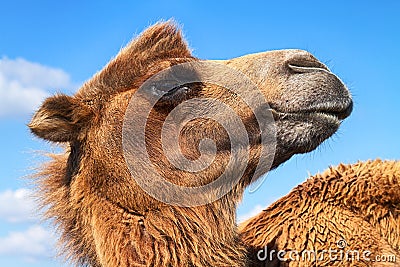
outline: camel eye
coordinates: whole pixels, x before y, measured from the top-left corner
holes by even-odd
[[[190,90],[190,87],[187,85],[181,85],[176,81],[171,81],[167,80],[169,81],[160,81],[156,83],[154,83],[151,87],[152,94],[157,96],[158,98],[159,96],[159,102],[168,103],[172,104],[180,102],[185,99],[186,96]]]
[[[173,89],[168,90],[167,93],[164,94],[163,97],[172,97],[181,95],[186,94],[189,90],[190,88],[188,86],[182,85],[181,86],[177,86],[172,88]]]
[[[153,83],[152,87],[156,90],[161,94],[167,93],[173,90],[177,87],[179,87],[179,85],[178,81],[172,80],[160,80]]]

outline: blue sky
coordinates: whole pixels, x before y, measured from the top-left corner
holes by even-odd
[[[371,3],[364,1],[245,1],[236,3],[232,1],[144,1],[139,4],[132,1],[71,1],[64,3],[57,1],[15,1],[2,2],[0,14],[0,259],[0,266],[70,266],[54,258],[54,237],[50,226],[40,222],[34,210],[35,205],[29,197],[29,181],[24,179],[42,159],[36,151],[57,149],[31,136],[25,125],[40,101],[46,96],[59,91],[72,93],[83,82],[104,66],[129,40],[148,26],[161,19],[173,18],[183,26],[183,31],[196,56],[205,59],[224,59],[261,51],[288,48],[298,48],[308,50],[324,62],[348,85],[354,96],[355,105],[353,114],[345,121],[337,134],[312,153],[296,156],[276,170],[267,174],[267,178],[256,192],[246,194],[238,212],[240,218],[246,217],[287,193],[297,184],[303,181],[309,173],[315,173],[340,162],[349,163],[373,158],[400,159],[399,125],[400,75],[400,28],[400,1],[382,1]]]

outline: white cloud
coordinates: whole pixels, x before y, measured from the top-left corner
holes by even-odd
[[[261,205],[257,205],[252,208],[254,209],[252,209],[246,213],[242,214],[239,214],[237,218],[237,223],[239,224],[254,216],[255,216],[267,207]]]
[[[0,117],[22,115],[32,113],[39,105],[45,97],[49,96],[50,91],[66,89],[73,87],[70,77],[67,73],[60,69],[53,68],[36,63],[30,62],[24,59],[19,58],[15,59],[9,59],[5,57],[0,59]]]
[[[11,231],[2,237],[0,235],[0,255],[9,256],[21,258],[28,262],[35,262],[46,259],[53,258],[55,254],[54,250],[56,237],[54,233],[50,230],[45,229],[43,226],[36,224],[39,219],[35,213],[37,210],[37,206],[34,201],[31,190],[25,188],[21,188],[16,190],[7,190],[0,193],[0,220],[5,220],[7,223],[12,224],[20,223],[18,227],[29,225],[27,229],[20,231]]]
[[[40,258],[48,258],[53,256],[54,252],[53,248],[55,244],[54,243],[54,234],[39,225],[31,225],[27,230],[19,232],[9,232],[6,237],[0,237],[0,255],[15,256],[21,257],[29,261],[34,261]]]
[[[32,192],[28,189],[22,188],[14,191],[12,190],[7,190],[0,193],[0,219],[2,219],[12,223],[32,221],[35,220],[34,213],[37,209],[34,201],[32,197]]]

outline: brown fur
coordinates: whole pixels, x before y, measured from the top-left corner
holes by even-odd
[[[335,168],[331,168],[323,173],[310,178],[305,182],[294,189],[287,195],[274,203],[261,213],[240,225],[239,229],[241,237],[245,244],[254,251],[253,258],[258,262],[255,258],[258,251],[266,246],[270,250],[302,251],[307,250],[338,249],[336,242],[343,239],[348,243],[344,250],[372,251],[371,260],[377,255],[394,255],[398,261],[400,256],[400,162],[374,160],[348,165],[342,164]],[[373,262],[364,260],[361,256],[359,261],[340,261],[332,262],[326,256],[324,260],[316,262],[317,266],[398,266],[399,262]],[[311,261],[279,262],[275,256],[272,262],[262,263],[258,266],[311,266]]]
[[[125,112],[131,97],[145,80],[160,71],[176,64],[199,60],[192,56],[180,32],[172,22],[154,24],[126,47],[100,72],[89,81],[73,96],[57,95],[46,100],[34,116],[29,126],[34,134],[49,141],[67,143],[65,154],[52,156],[52,160],[44,166],[37,175],[38,193],[43,207],[47,208],[46,218],[53,218],[61,233],[61,251],[76,264],[95,266],[245,266],[247,262],[246,248],[238,241],[235,219],[236,206],[242,195],[245,186],[249,184],[258,162],[261,148],[260,141],[260,127],[255,120],[253,111],[240,100],[240,96],[220,86],[200,83],[192,84],[190,93],[172,100],[162,99],[148,117],[146,133],[147,149],[155,168],[168,180],[180,185],[191,186],[201,185],[212,181],[222,173],[229,158],[229,139],[223,128],[211,120],[193,120],[179,134],[185,157],[198,158],[198,143],[205,137],[213,139],[218,149],[214,163],[206,170],[196,173],[184,172],[173,167],[163,155],[160,134],[162,124],[171,109],[185,99],[196,97],[209,97],[223,101],[237,112],[245,123],[250,142],[249,160],[245,173],[237,185],[227,194],[218,200],[203,206],[185,207],[172,206],[154,199],[143,191],[131,176],[124,159],[122,148],[122,129]],[[295,154],[311,151],[338,129],[341,120],[350,114],[352,106],[350,94],[338,78],[308,52],[297,50],[283,50],[256,54],[219,62],[224,65],[240,70],[257,85],[273,109],[277,128],[277,145],[273,165],[273,169]],[[263,166],[263,172],[269,171],[269,166]],[[236,162],[242,164],[240,157]]]

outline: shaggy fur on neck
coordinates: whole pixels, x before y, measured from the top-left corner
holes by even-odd
[[[393,255],[400,259],[400,162],[375,160],[348,165],[342,164],[335,168],[332,167],[323,173],[310,178],[305,182],[294,189],[287,195],[274,203],[258,215],[241,224],[239,229],[242,240],[253,252],[252,256],[256,266],[299,266],[312,264],[312,261],[303,261],[283,262],[277,260],[276,255],[263,262],[257,260],[257,253],[261,250],[275,250],[296,251],[300,253],[305,250],[317,251],[333,249],[339,250],[337,244],[338,240],[346,240],[344,251],[371,251],[371,260],[377,255]],[[331,261],[326,253],[326,258],[317,262],[319,266],[398,266],[398,263],[389,262],[375,263],[362,258],[357,261]]]
[[[337,240],[346,240],[348,250],[371,251],[371,257],[378,255],[393,255],[400,258],[400,219],[399,215],[400,191],[400,163],[380,160],[356,163],[352,165],[340,165],[308,179],[305,183],[298,186],[288,195],[277,201],[260,214],[244,223],[239,228],[241,241],[237,237],[235,223],[235,213],[236,205],[229,200],[233,196],[227,196],[211,204],[194,208],[185,208],[166,206],[140,213],[122,208],[95,194],[84,194],[81,188],[69,188],[72,167],[67,155],[52,155],[53,160],[46,165],[38,175],[41,203],[47,208],[46,216],[53,219],[59,230],[64,254],[76,264],[95,266],[280,266],[275,257],[271,262],[261,262],[257,260],[257,254],[260,249],[294,251],[331,249],[337,249]],[[362,261],[348,262],[348,266],[358,266],[362,264],[369,266],[397,266],[392,263],[374,264]],[[340,266],[344,262],[319,261],[320,266]],[[252,262],[248,262],[243,242],[249,250]],[[286,266],[297,266],[298,262],[291,262]]]
[[[67,154],[61,155],[52,155],[52,159],[38,174],[37,182],[39,189],[40,203],[47,208],[46,217],[54,219],[55,224],[61,234],[60,244],[63,248],[61,253],[78,265],[101,266],[245,266],[246,260],[246,251],[237,237],[235,219],[236,205],[232,200],[232,195],[228,195],[217,201],[207,205],[193,208],[186,208],[165,205],[156,209],[140,213],[122,208],[101,197],[94,192],[88,193],[82,188],[70,187],[70,181],[77,177],[70,177],[72,169]]]

